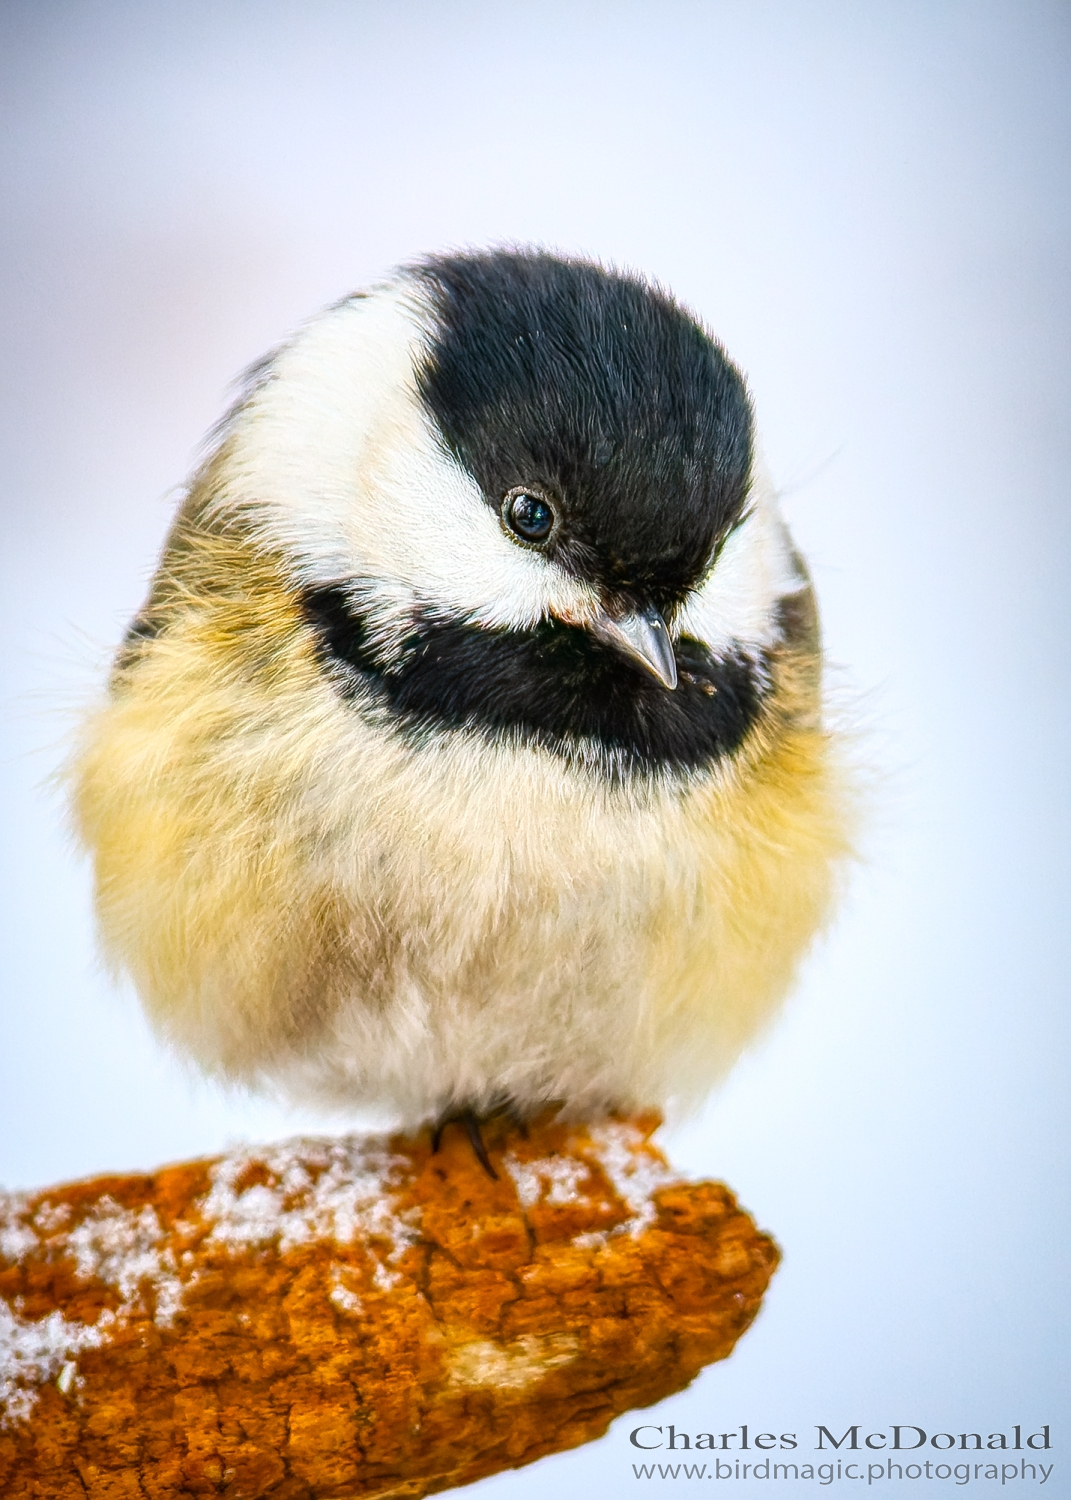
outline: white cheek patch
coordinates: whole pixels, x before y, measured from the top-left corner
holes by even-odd
[[[674,630],[703,642],[716,657],[742,647],[751,655],[775,644],[779,636],[777,601],[805,586],[806,580],[799,572],[788,533],[768,478],[760,471],[751,485],[748,518],[729,536],[713,570],[688,600],[676,618]]]
[[[356,577],[373,585],[360,589],[374,615],[373,630],[384,642],[417,606],[490,627],[528,629],[552,612],[583,618],[594,606],[594,591],[529,549],[512,541],[472,478],[446,451],[415,390],[414,367],[422,352],[428,315],[409,286],[392,285],[333,309],[312,324],[278,355],[272,374],[237,417],[229,435],[230,461],[217,505],[252,515],[258,534],[289,556],[296,578],[303,586],[321,586]]]
[[[366,528],[352,539],[353,549],[373,576],[402,584],[416,598],[440,612],[489,627],[529,629],[550,613],[581,612],[595,597],[591,589],[548,562],[537,550],[512,541],[473,478],[446,452],[431,421],[413,394],[403,388],[395,395],[389,427],[384,427],[363,479],[369,489]]]

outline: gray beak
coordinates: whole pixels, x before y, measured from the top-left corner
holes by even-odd
[[[675,657],[667,626],[660,612],[653,608],[614,617],[600,607],[598,614],[589,627],[597,637],[625,654],[648,670],[670,691],[676,688],[678,679]]]

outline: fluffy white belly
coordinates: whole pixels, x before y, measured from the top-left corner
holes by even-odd
[[[381,765],[374,798],[356,798],[346,837],[333,843],[331,881],[352,916],[335,975],[323,977],[334,998],[316,1045],[283,1067],[290,1089],[328,1103],[370,1102],[417,1120],[465,1103],[484,1109],[507,1099],[526,1109],[559,1099],[582,1111],[664,1095],[667,1060],[659,1051],[657,958],[667,920],[693,943],[710,944],[711,934],[696,930],[697,865],[682,824],[682,794],[677,790],[615,788],[537,748],[489,746],[475,738],[453,736]]]
[[[93,721],[79,765],[78,809],[86,839],[96,852],[100,925],[110,956],[131,974],[158,1029],[210,1071],[336,1106],[382,1106],[411,1123],[456,1105],[565,1103],[576,1111],[694,1102],[724,1073],[788,987],[794,965],[827,911],[836,864],[846,848],[839,781],[830,766],[828,738],[812,720],[757,733],[735,758],[688,782],[618,781],[535,746],[489,741],[474,732],[433,735],[416,745],[332,691],[305,652],[294,653],[251,710],[211,661],[186,648],[181,673],[164,650]]]

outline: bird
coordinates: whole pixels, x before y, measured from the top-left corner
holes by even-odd
[[[573,1119],[645,1109],[694,1111],[776,1014],[803,957],[832,911],[852,833],[840,735],[824,703],[822,644],[812,582],[786,526],[759,448],[746,380],[701,320],[654,280],[592,260],[521,246],[430,254],[328,307],[250,370],[185,489],[148,593],[79,732],[70,772],[75,826],[93,861],[98,932],[108,962],[133,983],[158,1034],[216,1078],[331,1111],[377,1110],[410,1128],[508,1111],[523,1121],[550,1107]]]

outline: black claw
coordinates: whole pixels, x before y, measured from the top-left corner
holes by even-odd
[[[517,1106],[511,1103],[506,1105],[505,1110],[506,1116],[523,1139],[528,1140],[529,1132],[527,1119]]]
[[[494,1180],[498,1180],[498,1175],[490,1161],[480,1130],[479,1123],[474,1113],[469,1110],[464,1112],[462,1119],[475,1154],[487,1174]]]
[[[490,1160],[480,1130],[478,1118],[470,1108],[459,1112],[446,1115],[439,1120],[433,1128],[431,1138],[432,1153],[437,1154],[440,1148],[443,1134],[447,1124],[456,1123],[464,1125],[469,1141],[478,1160],[489,1177],[497,1181],[499,1177]]]

